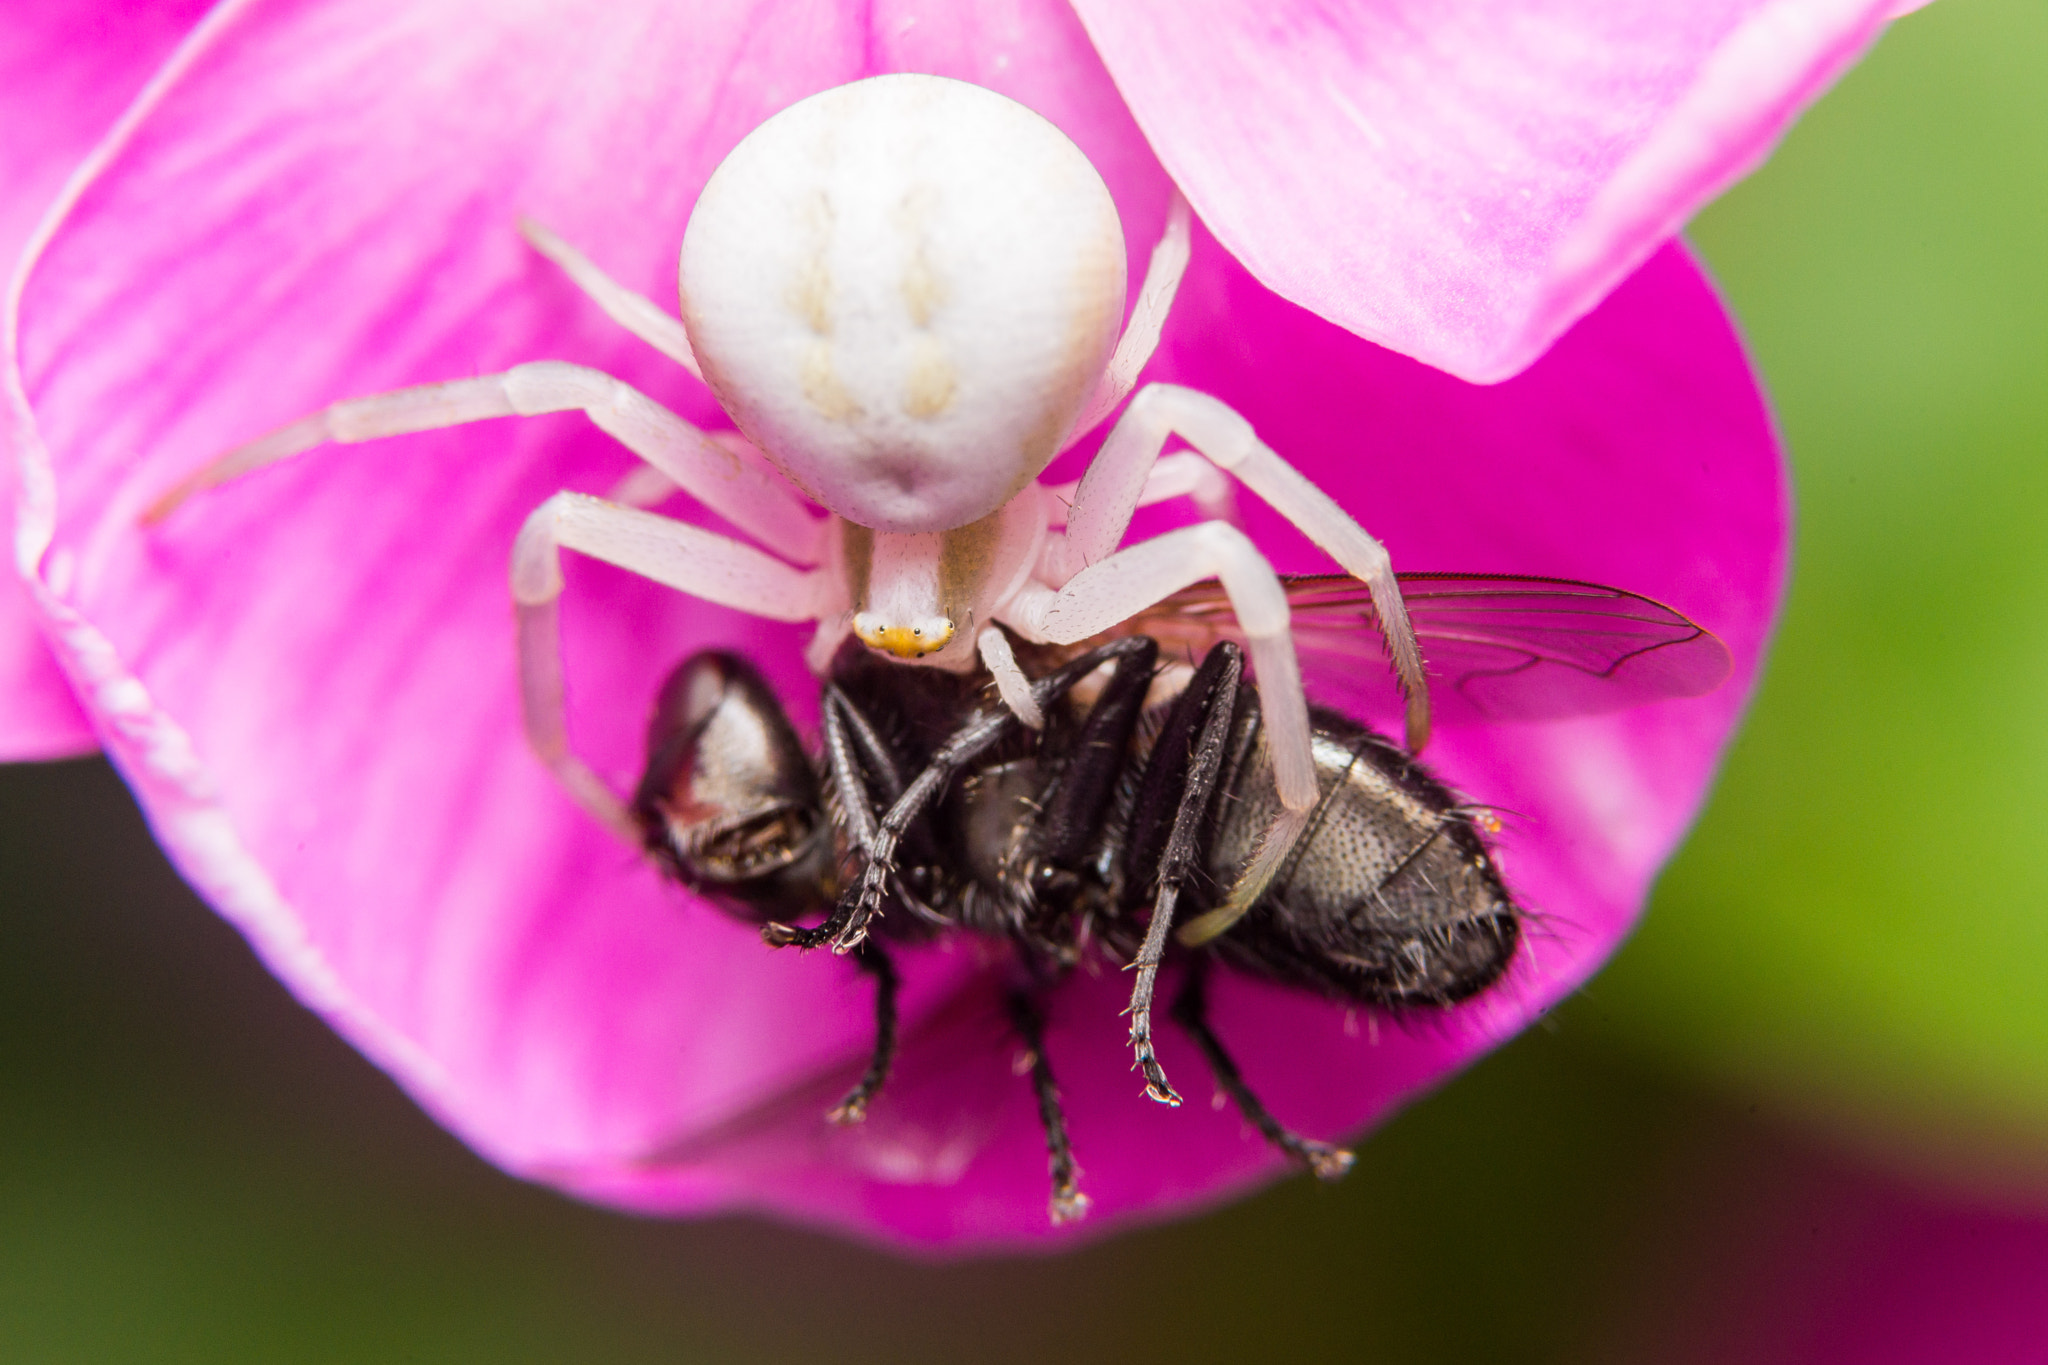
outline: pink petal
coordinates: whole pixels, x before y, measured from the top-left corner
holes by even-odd
[[[811,90],[894,64],[983,79],[1052,116],[1106,169],[1142,261],[1167,188],[1068,13],[1052,4],[849,23],[832,4],[671,7],[650,1],[591,23],[582,7],[330,5],[232,15],[84,197],[29,281],[19,319],[31,474],[54,481],[54,503],[31,507],[40,607],[171,856],[294,988],[476,1148],[511,1169],[632,1208],[676,1212],[744,1205],[928,1245],[1014,1241],[1046,1235],[1044,1151],[981,943],[906,953],[908,1032],[897,1078],[862,1129],[833,1131],[818,1116],[867,1046],[870,991],[843,961],[770,952],[750,930],[663,884],[568,805],[519,740],[503,566],[518,521],[554,488],[606,489],[630,461],[576,418],[507,422],[314,455],[198,501],[151,534],[134,517],[155,493],[213,452],[339,396],[552,356],[603,365],[701,421],[716,417],[704,391],[618,334],[515,238],[514,215],[531,210],[650,295],[667,299],[680,226],[709,168],[761,116]],[[1512,984],[1426,1033],[1347,1038],[1341,1010],[1231,977],[1218,985],[1218,1023],[1278,1108],[1314,1132],[1350,1131],[1520,1027],[1607,955],[1696,807],[1754,671],[1782,577],[1785,497],[1775,446],[1741,353],[1713,296],[1682,254],[1667,252],[1521,381],[1479,391],[1370,346],[1271,296],[1204,237],[1156,372],[1213,387],[1386,536],[1404,566],[1583,574],[1667,598],[1720,631],[1738,655],[1738,680],[1720,695],[1596,722],[1444,735],[1434,758],[1466,790],[1524,814],[1505,842],[1508,869],[1546,928]],[[1273,1174],[1273,1156],[1228,1114],[1162,1110],[1136,1097],[1119,1018],[1123,980],[1079,974],[1056,995],[1051,1042],[1101,1226],[1186,1206]],[[815,715],[797,632],[701,605],[581,561],[571,565],[566,637],[575,736],[600,770],[628,780],[655,681],[685,651],[724,643],[760,661],[802,719]],[[1256,512],[1254,529],[1287,565],[1317,562]],[[1193,1083],[1200,1060],[1170,1036],[1165,1061]]]
[[[74,166],[105,131],[203,9],[198,0],[154,0],[150,3],[112,5],[91,0],[51,0],[47,3],[13,6],[0,22],[0,192],[0,271],[9,271],[41,216]],[[45,645],[24,591],[10,574],[0,575],[0,761],[53,758],[93,751],[98,745],[90,725]],[[4,427],[0,427],[0,510],[14,505],[15,459]]]
[[[1899,5],[1893,0],[1336,0],[1277,0],[1075,0],[1076,7],[1159,156],[1220,239],[1267,287],[1372,340],[1479,383],[1518,374],[1677,230],[1695,209],[1762,159],[1794,117],[1870,44]]]

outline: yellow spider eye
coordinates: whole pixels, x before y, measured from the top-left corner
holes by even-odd
[[[902,659],[915,659],[934,653],[944,648],[952,639],[955,630],[950,621],[929,619],[913,625],[883,624],[865,612],[856,617],[854,632],[869,647]]]

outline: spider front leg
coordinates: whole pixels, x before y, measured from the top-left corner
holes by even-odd
[[[834,608],[835,580],[825,571],[800,569],[727,537],[648,512],[617,506],[588,495],[559,492],[529,516],[513,545],[511,587],[516,610],[522,711],[528,743],[574,799],[596,818],[632,843],[640,839],[626,803],[575,755],[568,741],[559,637],[559,600],[564,586],[559,551],[566,546],[698,598],[774,620],[810,621]]]
[[[192,495],[328,443],[350,444],[507,416],[580,410],[673,484],[798,566],[823,558],[825,525],[774,470],[746,449],[726,446],[610,375],[564,362],[535,362],[496,374],[342,401],[248,443],[205,466],[159,498],[144,515],[145,524],[164,520]],[[576,802],[622,838],[639,841],[625,802],[572,753],[567,736],[559,645],[560,546],[571,547],[699,597],[772,619],[805,621],[836,608],[826,574],[800,569],[722,535],[567,492],[552,499],[530,517],[515,546],[513,570],[523,717],[529,744]]]
[[[1427,688],[1419,649],[1385,548],[1330,498],[1259,439],[1246,419],[1210,395],[1173,385],[1152,384],[1140,391],[1117,422],[1077,487],[1064,541],[1050,544],[1044,565],[1050,583],[1058,587],[1117,550],[1167,439],[1176,434],[1282,514],[1369,588],[1401,689],[1407,699],[1406,738],[1411,753],[1425,746],[1430,726]]]

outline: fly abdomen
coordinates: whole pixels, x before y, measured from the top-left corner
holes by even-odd
[[[1520,915],[1502,883],[1475,822],[1451,792],[1404,752],[1369,729],[1336,714],[1316,713],[1315,757],[1322,800],[1294,852],[1254,908],[1215,944],[1226,957],[1264,975],[1352,1002],[1392,1007],[1450,1005],[1482,991],[1505,973],[1520,943]],[[1216,884],[1228,886],[1273,814],[1272,782],[1263,773],[1264,751],[1246,736],[1238,750],[1243,756],[1209,850],[1208,867]]]

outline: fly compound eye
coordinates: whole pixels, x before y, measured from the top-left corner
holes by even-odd
[[[830,852],[829,829],[806,752],[771,689],[752,666],[736,656],[710,650],[690,657],[672,673],[659,693],[648,733],[648,761],[632,808],[646,846],[678,879],[700,891],[769,911],[814,898],[820,860]]]
[[[1021,105],[975,86],[934,76],[888,75],[829,90],[786,109],[749,134],[713,175],[697,201],[683,243],[680,272],[683,317],[704,376],[740,429],[815,500],[856,524],[894,533],[946,530],[978,520],[1009,500],[1051,460],[1093,391],[1115,343],[1125,297],[1125,247],[1114,204],[1098,173],[1063,133]]]

